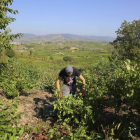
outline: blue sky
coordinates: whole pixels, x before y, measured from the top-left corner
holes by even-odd
[[[9,7],[20,12],[15,15],[7,14],[13,17],[17,20],[9,25],[13,33],[30,33],[38,35],[52,34],[59,33],[67,33],[79,35],[86,35],[107,36],[116,37],[115,31],[119,28],[124,20],[131,22],[134,20],[140,20],[140,0],[15,0]]]

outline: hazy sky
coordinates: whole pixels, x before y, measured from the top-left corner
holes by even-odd
[[[110,36],[115,37],[116,35],[115,31],[119,28],[124,20],[131,22],[134,20],[140,20],[140,0],[14,0],[13,4],[9,7],[15,10],[19,10],[19,14],[14,15],[8,14],[11,16],[16,18],[16,21],[10,24],[10,28],[12,29],[12,33],[30,33],[38,35],[52,34],[57,33],[67,33],[79,35],[87,35],[106,36]]]

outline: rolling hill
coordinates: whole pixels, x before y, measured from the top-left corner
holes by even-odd
[[[23,37],[18,40],[20,42],[26,41],[30,42],[35,41],[86,41],[101,42],[112,42],[115,38],[108,36],[91,36],[81,35],[67,34],[69,33],[65,34],[51,34],[43,35],[27,34],[25,33]]]

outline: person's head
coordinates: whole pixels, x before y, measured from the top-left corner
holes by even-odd
[[[68,65],[65,69],[66,72],[68,76],[71,76],[73,72],[73,68],[72,67]]]

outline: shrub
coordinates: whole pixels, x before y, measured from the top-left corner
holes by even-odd
[[[11,58],[15,56],[15,51],[11,48],[7,48],[5,51],[5,55],[9,57],[10,58]]]
[[[10,97],[19,95],[19,92],[22,90],[30,90],[34,88],[39,86],[40,85],[39,80],[41,77],[41,71],[39,69],[32,65],[27,63],[19,63],[18,60],[14,59],[13,59],[7,63],[6,67],[2,65],[1,65],[0,82],[0,87],[5,90],[6,96]]]
[[[68,124],[71,130],[72,130],[70,134],[72,139],[99,139],[97,138],[104,139],[132,139],[132,136],[140,136],[139,133],[140,128],[139,125],[140,122],[139,117],[134,112],[140,113],[140,98],[139,94],[140,88],[140,75],[139,68],[140,68],[137,64],[133,62],[133,64],[129,59],[124,61],[104,62],[99,63],[96,67],[92,68],[89,71],[88,69],[82,72],[82,74],[86,80],[85,96],[84,100],[80,94],[76,96],[70,95],[59,98],[57,90],[55,94],[57,99],[54,103],[55,108],[57,108],[58,112],[59,122],[64,122],[67,126]],[[118,105],[120,101],[126,101],[125,106]],[[111,112],[105,111],[106,107],[113,109],[115,111]],[[82,84],[81,80],[77,80],[79,88]]]
[[[33,51],[31,49],[29,52],[29,56],[32,56],[33,55]]]
[[[70,49],[70,46],[66,46],[62,49]]]
[[[50,60],[53,60],[54,59],[53,56],[50,56]]]
[[[66,56],[62,58],[64,59],[63,60],[67,62],[67,61],[71,61],[70,62],[74,60],[71,56]]]
[[[56,79],[59,77],[57,76],[59,75],[50,73],[46,76],[45,76],[41,85],[41,88],[46,91],[53,93],[55,91],[56,87]],[[60,81],[60,87],[62,87],[62,81]]]
[[[2,100],[0,98],[0,113],[1,111],[0,116],[0,139],[5,140],[12,139],[10,140],[14,140],[18,139],[15,137],[20,136],[24,134],[24,127],[20,128],[21,127],[17,127],[17,120],[14,119],[19,119],[21,114],[22,113],[15,113],[18,107],[19,103],[19,98],[15,98],[15,99],[10,101],[5,105],[4,105]]]

